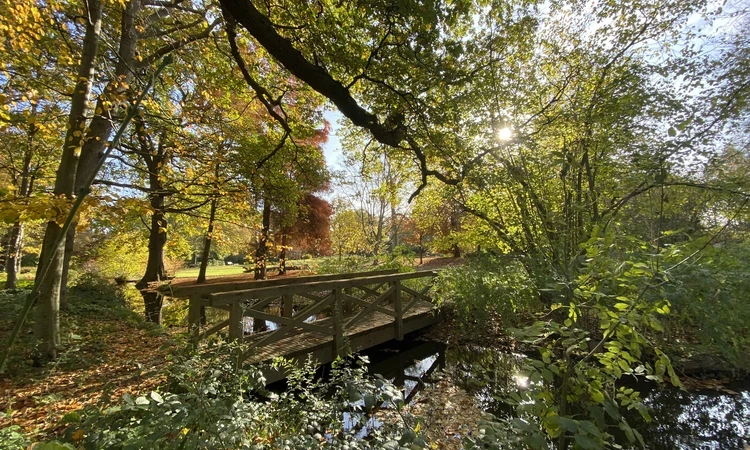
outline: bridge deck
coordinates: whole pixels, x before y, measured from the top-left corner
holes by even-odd
[[[326,334],[309,331],[287,336],[273,344],[259,348],[248,357],[247,361],[253,363],[260,363],[269,362],[280,356],[302,362],[309,357],[321,364],[325,364],[334,360],[336,356],[333,348],[334,337]],[[367,349],[398,338],[392,317],[382,313],[374,312],[360,323],[350,329],[346,330],[345,336],[349,352],[354,353]],[[441,317],[435,310],[434,305],[427,302],[421,302],[404,314],[404,333],[407,334],[437,323]],[[272,370],[267,370],[265,374],[269,383],[284,378],[282,374]],[[247,342],[252,342],[269,332],[259,333],[257,338],[249,338]],[[312,323],[318,323],[329,319],[323,319]]]

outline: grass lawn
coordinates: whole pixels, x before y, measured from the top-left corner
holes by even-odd
[[[218,276],[224,276],[240,274],[244,272],[244,266],[240,265],[229,265],[225,266],[208,266],[206,275],[207,277]],[[175,278],[197,278],[199,271],[199,267],[194,268],[186,268],[178,270],[175,274]]]

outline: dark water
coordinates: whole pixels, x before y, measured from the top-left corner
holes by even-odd
[[[408,340],[401,343],[392,342],[365,352],[371,362],[370,371],[384,376],[403,389],[407,401],[411,401],[417,393],[432,381],[432,374],[442,369],[455,383],[474,395],[481,409],[499,416],[513,415],[513,410],[502,401],[512,392],[526,388],[527,380],[519,374],[524,356],[478,348],[455,350],[434,342]],[[650,410],[653,421],[646,423],[636,411],[623,411],[626,420],[643,435],[647,448],[655,450],[731,449],[750,450],[750,382],[729,387],[737,394],[710,392],[688,392],[675,389],[658,389],[651,385],[637,386]]]

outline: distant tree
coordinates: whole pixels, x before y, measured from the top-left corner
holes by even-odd
[[[291,247],[299,250],[317,255],[328,255],[332,253],[331,232],[331,218],[333,211],[329,202],[313,194],[307,194],[300,200],[297,219],[290,227],[281,230],[282,237],[281,241],[282,249],[280,255],[280,272],[284,273],[285,269],[284,264],[287,248]]]

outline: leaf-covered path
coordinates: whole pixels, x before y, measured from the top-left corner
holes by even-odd
[[[65,414],[102,401],[117,403],[125,392],[133,394],[147,392],[164,382],[164,367],[169,345],[169,335],[157,335],[127,322],[112,320],[104,322],[88,319],[79,323],[80,333],[62,356],[58,363],[45,369],[31,369],[23,373],[11,371],[12,378],[0,380],[0,408],[5,414],[0,417],[0,428],[18,424],[27,432],[39,431],[48,435],[62,430],[64,426],[62,419]]]

